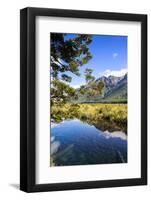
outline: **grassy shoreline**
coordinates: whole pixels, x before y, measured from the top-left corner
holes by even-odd
[[[84,122],[86,122],[95,126],[99,129],[104,130],[108,130],[112,131],[117,130],[121,130],[127,133],[127,104],[103,104],[99,103],[93,104],[72,104],[66,103],[68,104],[58,105],[53,105],[51,108],[51,116],[53,120],[57,123],[61,122],[64,119],[70,119],[77,118]]]

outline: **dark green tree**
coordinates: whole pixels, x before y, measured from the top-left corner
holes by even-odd
[[[95,79],[94,75],[93,77],[92,74],[93,70],[88,68],[86,68],[84,73],[85,75],[86,84],[87,83],[93,82]]]
[[[53,80],[51,84],[54,86],[51,89],[51,104],[53,105],[54,103],[59,104],[65,103],[68,100],[72,99],[74,97],[75,93],[75,89],[71,87],[67,84],[62,81],[57,80]]]
[[[79,76],[80,75],[79,71],[79,67],[80,67],[88,62],[92,57],[92,56],[89,50],[88,46],[91,42],[92,40],[92,36],[90,35],[78,34],[74,36],[76,37],[70,38],[68,40],[67,34],[55,33],[51,33],[51,73],[53,78],[57,78],[59,74],[64,78],[64,73],[67,72],[71,72],[74,74]],[[70,76],[66,74],[66,78],[68,76]]]
[[[102,95],[103,90],[105,86],[104,82],[102,81],[98,81],[94,79],[96,78],[92,75],[93,71],[92,69],[88,68],[86,68],[84,73],[85,75],[86,84],[81,86],[78,90],[80,98],[81,96],[85,96],[86,97],[86,101],[92,101],[94,96],[95,97],[101,95]]]
[[[92,69],[88,68],[86,68],[84,73],[85,75],[85,79],[87,84],[86,86],[81,88],[80,90],[81,94],[84,94],[85,93],[87,97],[87,99],[91,100],[93,96],[94,97],[98,95],[101,95],[103,91],[104,87],[105,86],[103,81],[99,81],[99,82],[94,79],[96,78],[92,75],[93,71]]]
[[[87,89],[86,89],[85,85],[82,85],[79,89],[80,94],[82,95],[86,94]]]
[[[105,86],[103,81],[98,81],[100,82],[94,81],[92,82],[88,83],[90,84],[85,88],[85,93],[88,101],[91,100],[92,102],[93,97],[95,97],[101,95],[102,95],[103,90]]]
[[[98,91],[101,91],[101,94],[103,90],[105,86],[105,85],[103,81],[99,81],[99,83],[97,85]]]
[[[51,57],[50,61],[51,65],[51,103],[64,103],[71,98],[74,98],[75,94],[75,89],[68,85],[67,83],[72,81],[72,77],[68,75],[71,73],[76,74],[74,75],[80,76],[79,69],[82,65],[86,64],[92,57],[88,47],[92,40],[92,35],[77,34],[73,37],[74,36],[70,37],[66,34],[55,33],[51,33]]]

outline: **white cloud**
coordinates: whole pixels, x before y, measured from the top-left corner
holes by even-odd
[[[117,54],[116,52],[112,54],[112,57],[115,58],[118,56],[118,52]]]
[[[100,74],[107,77],[111,75],[113,76],[120,77],[126,74],[127,72],[127,68],[122,68],[124,69],[116,70],[112,70],[108,69],[106,70],[102,73]]]
[[[79,88],[80,88],[81,85],[71,85],[72,87],[76,89]]]

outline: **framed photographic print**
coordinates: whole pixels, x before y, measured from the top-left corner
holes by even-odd
[[[147,184],[147,16],[140,14],[129,14],[55,9],[39,8],[26,8],[21,10],[20,17],[20,104],[20,189],[27,192],[31,192],[78,189],[129,186],[136,185],[143,185]]]

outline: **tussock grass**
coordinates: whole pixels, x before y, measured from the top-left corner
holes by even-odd
[[[127,129],[127,104],[80,104],[71,104],[67,103],[69,104],[59,105],[53,105],[51,115],[52,113],[52,118],[57,122],[63,121],[61,120],[64,119],[68,119],[77,118],[83,121],[87,121],[87,122],[95,125],[99,127],[102,125],[108,124],[108,126],[112,126],[112,128],[117,129],[121,129],[125,131],[126,133]]]

